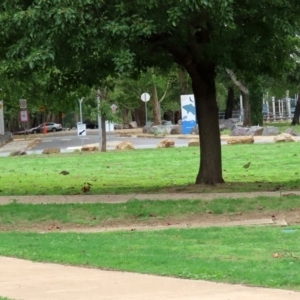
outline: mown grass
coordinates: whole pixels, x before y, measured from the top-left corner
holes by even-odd
[[[0,195],[23,195],[78,194],[82,193],[82,187],[88,183],[92,184],[89,193],[95,194],[116,193],[159,192],[169,192],[169,188],[178,188],[178,191],[188,191],[193,184],[198,171],[199,161],[199,148],[176,148],[172,149],[155,149],[137,150],[125,152],[116,152],[80,154],[40,155],[33,155],[17,157],[0,157],[1,172],[0,177]],[[287,143],[285,144],[260,144],[223,146],[223,175],[227,184],[212,188],[205,186],[200,189],[205,193],[213,190],[228,191],[271,190],[280,184],[282,189],[298,189],[300,185],[299,172],[299,143]],[[242,167],[250,161],[251,165],[247,170]],[[64,170],[68,171],[70,175],[59,174]]]
[[[88,226],[103,225],[113,222],[159,220],[163,220],[170,217],[184,217],[196,216],[206,214],[226,214],[243,213],[253,211],[259,211],[260,213],[266,211],[286,211],[300,208],[300,197],[296,196],[290,196],[288,197],[261,197],[250,199],[217,199],[209,201],[205,200],[153,201],[144,201],[132,200],[126,203],[114,204],[104,204],[102,203],[90,204],[19,204],[14,202],[10,204],[0,206],[0,225],[19,226],[17,230],[21,230],[23,226],[36,225],[40,223],[55,222],[77,225],[79,224]]]
[[[250,285],[300,290],[300,275],[299,271],[300,263],[300,226],[295,226],[293,231],[288,232],[278,227],[252,227],[189,229],[171,229],[163,231],[141,232],[136,231],[92,234],[60,233],[39,234],[35,233],[0,233],[0,255],[18,257],[35,261],[43,261],[126,271],[196,279],[201,279],[224,282],[249,284]],[[279,254],[278,258],[272,257],[275,253]]]

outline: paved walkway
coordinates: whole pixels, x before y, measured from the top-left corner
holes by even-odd
[[[167,300],[171,299],[178,300],[277,300],[300,300],[300,293],[285,290],[269,289],[236,285],[223,284],[208,282],[200,280],[188,280],[131,273],[121,272],[106,271],[88,268],[66,266],[53,264],[37,263],[16,259],[0,257],[0,264],[1,268],[0,277],[0,295],[20,300],[105,300]]]

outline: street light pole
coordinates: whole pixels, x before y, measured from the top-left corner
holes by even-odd
[[[84,98],[80,98],[82,99],[78,99],[79,103],[80,113],[80,119],[81,125],[83,123],[82,116],[82,102]]]

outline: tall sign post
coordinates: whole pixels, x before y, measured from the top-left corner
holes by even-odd
[[[141,99],[144,103],[145,101],[145,127],[147,124],[148,119],[147,114],[147,103],[150,99],[150,95],[148,93],[144,93],[141,95]]]

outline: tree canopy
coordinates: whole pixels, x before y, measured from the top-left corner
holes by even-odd
[[[0,36],[2,44],[0,51],[2,61],[1,68],[3,72],[29,72],[50,67],[55,67],[63,85],[69,82],[100,85],[101,79],[116,72],[133,76],[148,67],[168,68],[175,62],[187,71],[191,78],[196,104],[196,111],[201,142],[200,159],[200,169],[195,183],[223,183],[222,172],[221,149],[218,122],[218,108],[216,100],[216,67],[232,69],[244,73],[249,82],[258,75],[273,74],[287,67],[287,62],[293,46],[291,37],[295,36],[299,29],[298,16],[300,12],[300,4],[298,0],[150,0],[77,0],[2,0],[0,15]]]

